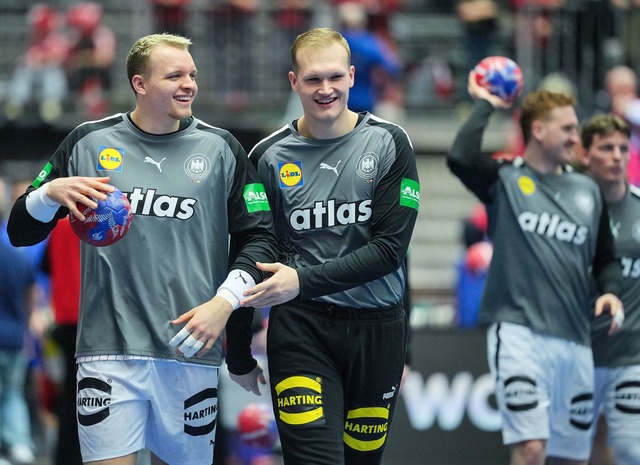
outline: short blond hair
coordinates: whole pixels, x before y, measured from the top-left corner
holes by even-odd
[[[350,48],[346,40],[340,33],[330,28],[325,27],[310,30],[299,35],[297,37],[290,49],[290,54],[293,71],[297,72],[298,67],[297,58],[297,54],[301,49],[309,47],[318,48],[324,47],[336,42],[343,46],[347,53],[348,63],[350,66],[351,62],[351,53]]]
[[[134,43],[127,56],[126,61],[127,76],[130,84],[133,89],[132,76],[146,74],[152,48],[157,45],[166,45],[188,51],[189,47],[192,43],[190,39],[181,36],[168,33],[162,33],[160,34],[153,34],[145,36],[139,39]]]

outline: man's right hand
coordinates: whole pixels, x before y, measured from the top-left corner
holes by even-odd
[[[106,194],[112,192],[116,189],[109,182],[111,177],[87,177],[75,176],[67,177],[57,178],[48,183],[47,192],[48,197],[59,204],[68,208],[73,215],[83,222],[85,218],[77,207],[77,203],[85,205],[93,209],[98,206],[93,197],[102,200],[106,200]]]

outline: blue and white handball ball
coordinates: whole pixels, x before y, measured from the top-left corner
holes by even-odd
[[[489,56],[480,61],[474,69],[476,82],[478,85],[488,90],[491,94],[495,95],[508,102],[513,102],[521,95],[524,85],[524,81],[521,69],[517,63],[507,57],[501,56]]]
[[[92,209],[80,203],[76,206],[85,217],[85,221],[81,221],[74,216],[70,214],[70,222],[73,230],[80,239],[89,244],[100,247],[111,245],[119,241],[128,232],[133,217],[130,204],[127,198],[118,188],[113,192],[107,194],[107,199],[103,201],[93,198],[98,205],[97,209]]]

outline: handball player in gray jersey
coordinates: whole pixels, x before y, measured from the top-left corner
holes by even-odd
[[[616,254],[622,266],[624,279],[620,297],[624,305],[626,318],[622,330],[613,335],[609,335],[610,317],[603,316],[593,319],[592,346],[595,365],[594,418],[593,435],[598,415],[603,414],[607,422],[608,440],[613,452],[613,460],[616,465],[636,465],[640,460],[640,190],[627,182],[627,168],[630,157],[630,127],[623,119],[610,114],[593,116],[581,127],[582,147],[580,161],[587,167],[587,172],[600,186],[607,204],[615,233]]]
[[[29,245],[44,240],[59,220],[70,213],[83,220],[76,202],[95,208],[94,198],[102,199],[116,187],[128,195],[134,215],[127,235],[107,248],[81,244],[81,290],[76,357],[78,364],[77,416],[83,462],[104,465],[135,465],[138,449],[151,449],[153,463],[212,465],[218,405],[218,370],[222,356],[221,333],[244,291],[267,276],[255,266],[256,261],[275,260],[277,248],[270,209],[257,173],[240,144],[228,131],[208,125],[193,116],[191,106],[197,94],[197,69],[189,51],[190,39],[168,34],[155,34],[138,39],[127,56],[127,74],[137,103],[132,111],[81,124],[66,137],[26,193],[17,200],[11,212],[8,229],[13,245]],[[233,256],[229,255],[229,238],[234,243]]]
[[[356,70],[350,63],[349,45],[338,32],[323,27],[299,35],[291,49],[292,69],[288,77],[302,104],[304,114],[257,144],[249,154],[258,171],[272,206],[280,248],[279,263],[260,263],[260,268],[274,275],[244,293],[249,296],[242,304],[270,308],[267,347],[271,391],[285,465],[378,465],[381,461],[397,399],[405,358],[408,326],[402,303],[407,273],[403,265],[417,214],[419,202],[419,186],[414,152],[405,130],[367,112],[355,113],[346,106]],[[229,352],[234,352],[239,339],[229,337]]]
[[[495,108],[509,108],[509,104],[476,85],[473,70],[469,76],[469,93],[475,100],[471,115],[459,131],[447,159],[450,170],[486,205],[489,222],[489,235],[495,247],[481,303],[480,322],[488,327],[487,342],[489,367],[496,381],[496,396],[503,420],[503,442],[511,447],[511,465],[543,465],[547,456],[550,464],[586,465],[590,450],[589,428],[593,417],[594,366],[591,351],[590,323],[594,313],[592,282],[596,284],[595,316],[606,312],[616,316],[610,324],[609,332],[618,330],[624,310],[618,296],[622,280],[620,263],[616,260],[607,209],[598,185],[588,176],[571,171],[568,166],[579,143],[578,122],[572,97],[546,91],[530,93],[520,108],[520,123],[525,143],[524,155],[509,163],[495,160],[481,152],[482,135]]]

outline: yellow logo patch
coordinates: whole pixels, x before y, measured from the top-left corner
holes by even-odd
[[[122,171],[122,166],[124,159],[124,149],[114,148],[115,147],[100,146],[99,150],[97,168],[100,171],[115,171],[119,172]]]
[[[293,376],[285,379],[276,385],[275,389],[277,397],[277,407],[279,419],[283,422],[292,425],[304,425],[314,423],[325,423],[323,407],[322,386],[320,378],[308,376]]]

